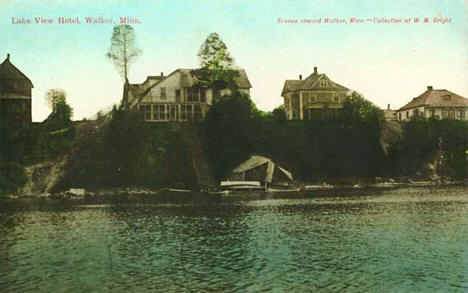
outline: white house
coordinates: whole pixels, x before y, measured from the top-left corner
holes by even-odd
[[[426,91],[417,97],[414,98],[408,103],[397,111],[397,116],[399,121],[409,120],[414,116],[428,118],[462,120],[467,120],[468,104],[468,99],[449,91],[445,89],[435,89],[431,86],[428,86]]]
[[[160,76],[148,76],[146,80],[141,84],[125,84],[128,89],[128,98],[127,102],[130,108],[135,108],[144,113],[145,121],[185,121],[200,120],[204,118],[209,107],[215,99],[230,93],[230,89],[225,89],[218,91],[201,87],[199,82],[194,73],[194,69],[178,69],[165,77],[162,72]],[[251,85],[244,69],[237,69],[238,74],[234,79],[239,91],[250,95]]]

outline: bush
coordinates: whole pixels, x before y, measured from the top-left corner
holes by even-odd
[[[141,186],[160,187],[167,181],[167,166],[171,163],[165,162],[169,155],[164,155],[167,149],[171,149],[168,145],[172,142],[172,138],[168,132],[168,124],[163,125],[156,123],[146,123],[137,111],[114,108],[111,113],[111,119],[100,124],[93,129],[94,132],[81,138],[73,148],[69,161],[65,169],[66,173],[67,183],[72,186],[99,187]]]
[[[24,167],[18,164],[14,163],[6,163],[4,164],[0,164],[0,194],[6,194],[11,193],[15,191],[19,188],[23,186],[27,183],[29,179],[26,171]]]

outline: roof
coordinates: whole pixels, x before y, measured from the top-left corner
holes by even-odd
[[[276,164],[269,158],[262,156],[254,155],[234,169],[231,173],[242,173],[247,171],[258,167],[267,164],[266,176],[265,177],[265,182],[271,182],[273,178],[273,174],[274,172],[275,166],[288,178],[293,181],[292,173],[283,168]]]
[[[255,168],[271,161],[271,159],[261,156],[253,155],[255,156],[252,156],[233,170],[233,173],[241,173]]]
[[[468,107],[468,99],[454,93],[445,89],[441,89],[435,90],[429,87],[426,91],[417,97],[413,98],[409,103],[399,109],[400,110],[404,110],[417,107],[424,106],[451,107],[462,106]]]
[[[181,81],[182,87],[190,87],[197,84],[199,82],[194,73],[195,69],[186,69],[180,68],[177,69],[167,76],[148,76],[146,80],[141,84],[129,84],[129,90],[134,98],[135,96],[135,101],[143,99],[146,94],[155,86],[179,71],[181,74]],[[252,87],[245,70],[239,68],[235,70],[240,74],[234,78],[234,79],[238,87],[242,89],[248,89]],[[150,84],[150,80],[157,81]]]
[[[301,90],[306,90],[323,89],[318,87],[318,81],[322,79],[326,79],[331,83],[328,83],[332,86],[327,88],[339,91],[348,91],[351,90],[333,81],[325,74],[319,74],[314,72],[303,80],[286,80],[283,88],[282,95],[287,94],[285,93]]]
[[[182,83],[184,87],[190,87],[198,83],[199,82],[194,73],[195,69],[184,69],[180,68],[175,71],[178,71],[182,73]],[[238,74],[234,79],[235,82],[238,87],[241,88],[247,89],[252,87],[245,70],[243,69],[237,68],[239,69],[235,69],[238,73]]]
[[[11,79],[21,80],[25,80],[29,83],[32,88],[34,86],[33,85],[30,79],[23,73],[10,62],[9,54],[8,54],[6,59],[0,64],[0,80]]]

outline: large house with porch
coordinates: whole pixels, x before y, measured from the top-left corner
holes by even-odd
[[[166,76],[162,73],[158,76],[148,76],[146,80],[140,84],[132,84],[126,83],[124,91],[127,93],[126,102],[130,108],[137,109],[143,113],[146,121],[162,122],[175,121],[187,121],[200,120],[204,118],[213,100],[230,93],[230,89],[215,90],[201,86],[196,74],[195,69],[178,69]],[[250,95],[251,85],[244,69],[237,69],[238,75],[234,77],[234,81],[239,91]]]
[[[298,80],[286,80],[284,84],[281,96],[284,98],[284,108],[288,119],[294,119],[307,120],[313,117],[328,117],[336,114],[338,110],[342,108],[345,100],[351,90],[331,80],[327,75],[318,73],[317,67],[314,67],[314,72],[303,80],[300,74]]]
[[[454,93],[445,89],[435,89],[431,86],[428,86],[426,91],[414,98],[408,103],[397,111],[397,120],[402,121],[409,120],[413,117],[418,117],[439,119],[468,120],[468,99]]]

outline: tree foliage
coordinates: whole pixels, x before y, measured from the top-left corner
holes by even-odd
[[[200,61],[201,68],[216,69],[226,69],[231,68],[234,64],[234,59],[229,53],[226,45],[217,33],[214,32],[209,35],[201,46],[198,52],[198,56]]]
[[[198,56],[200,63],[200,69],[194,71],[194,73],[198,78],[203,86],[217,90],[225,88],[236,89],[235,79],[238,75],[238,71],[234,69],[234,59],[229,53],[226,45],[217,33],[211,33],[203,43],[198,52]]]
[[[389,147],[387,167],[390,175],[403,175],[407,176],[415,174],[424,169],[427,164],[435,164],[436,172],[440,175],[448,175],[462,178],[466,178],[468,165],[465,156],[465,152],[468,148],[468,123],[465,121],[442,119],[444,120],[432,119],[426,119],[418,117],[402,124],[403,132],[400,139],[395,140]]]
[[[204,127],[206,152],[215,177],[218,180],[228,175],[228,172],[244,159],[248,158],[254,148],[257,124],[259,118],[258,111],[255,107],[249,96],[239,92],[236,92],[231,95],[225,96],[221,99],[215,101],[208,112],[203,125]]]
[[[60,89],[51,89],[47,91],[45,97],[52,110],[51,114],[48,116],[44,122],[47,129],[52,130],[56,130],[66,128],[71,125],[71,119],[73,115],[73,110],[69,104],[67,103],[65,91]]]
[[[127,24],[120,24],[114,26],[112,35],[111,40],[111,44],[108,52],[106,55],[113,63],[119,72],[123,80],[126,81],[128,80],[128,73],[130,65],[135,59],[136,57],[140,55],[142,51],[138,47],[136,41],[136,36],[133,27]]]
[[[145,123],[140,113],[128,109],[114,107],[110,114],[110,120],[100,122],[99,126],[91,128],[92,133],[86,135],[76,144],[66,168],[67,184],[71,186],[83,186],[91,188],[104,187],[139,186],[159,187],[168,182],[169,174],[168,169],[169,163],[165,160],[169,158],[168,151],[172,147],[173,140],[166,125]]]

